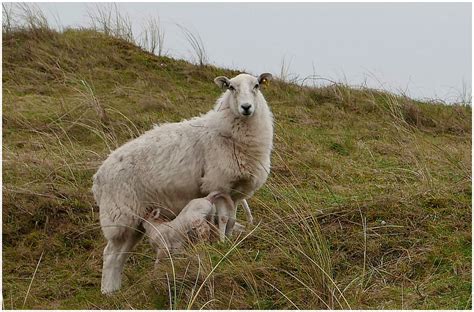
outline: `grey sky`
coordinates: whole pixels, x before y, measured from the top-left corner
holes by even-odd
[[[205,44],[211,64],[243,70],[256,74],[266,71],[279,75],[283,56],[290,64],[290,72],[303,77],[313,74],[313,66],[316,75],[338,81],[345,81],[353,85],[359,85],[365,82],[369,86],[393,91],[402,90],[414,98],[436,98],[451,102],[458,101],[466,88],[470,94],[472,58],[471,41],[471,3],[241,3],[119,3],[118,8],[132,17],[136,35],[140,32],[144,18],[149,15],[159,15],[166,32],[165,46],[170,56],[190,59],[189,46],[175,23],[179,23],[200,34]],[[94,8],[93,3],[37,3],[48,14],[53,13],[58,14],[63,25],[85,26],[89,24],[86,7]]]

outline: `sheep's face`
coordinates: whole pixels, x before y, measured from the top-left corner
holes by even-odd
[[[257,108],[259,102],[258,98],[262,96],[260,90],[260,86],[271,79],[272,75],[268,73],[264,73],[257,78],[251,75],[245,74],[241,74],[231,79],[223,76],[217,77],[214,81],[219,87],[227,89],[228,94],[227,98],[231,111],[237,116],[244,118],[249,118],[253,116],[258,107]]]

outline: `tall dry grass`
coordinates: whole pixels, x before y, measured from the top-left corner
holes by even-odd
[[[109,3],[107,4],[97,4],[92,8],[87,9],[92,29],[102,32],[106,35],[122,39],[133,44],[137,43],[133,32],[132,21],[129,15],[120,11],[116,3]]]
[[[149,17],[145,20],[145,24],[143,32],[141,38],[141,46],[150,53],[155,54],[159,56],[163,56],[165,52],[164,47],[165,49],[165,31],[163,26],[160,21],[160,19],[157,15],[156,17]]]
[[[207,65],[209,61],[207,52],[203,41],[201,37],[198,32],[194,32],[184,26],[180,24],[175,24],[182,32],[186,40],[191,48],[191,51],[194,57],[196,63],[201,67]]]

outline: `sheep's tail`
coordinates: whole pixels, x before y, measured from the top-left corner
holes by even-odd
[[[206,197],[207,201],[208,199],[213,205],[218,198],[223,198],[226,202],[227,205],[233,209],[235,208],[235,205],[233,201],[229,195],[228,194],[217,191],[213,192],[212,192]]]

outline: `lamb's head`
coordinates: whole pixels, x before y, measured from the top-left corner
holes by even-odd
[[[214,79],[214,81],[221,89],[227,89],[226,94],[224,98],[228,103],[231,110],[236,116],[244,118],[249,118],[254,115],[255,111],[258,109],[259,99],[263,99],[263,96],[260,91],[260,86],[272,78],[272,75],[268,73],[263,73],[258,78],[248,74],[241,74],[231,79],[224,76],[220,76]]]

